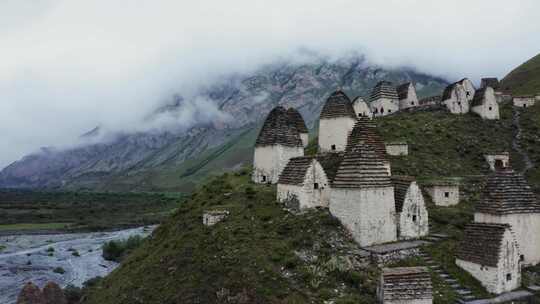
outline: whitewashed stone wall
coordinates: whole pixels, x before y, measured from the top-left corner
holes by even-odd
[[[325,152],[340,151],[344,151],[347,143],[347,139],[349,134],[352,130],[355,123],[355,119],[348,117],[340,117],[342,118],[321,119],[319,123],[319,135],[318,139],[319,143],[319,152],[323,153]],[[335,145],[335,150],[331,148]]]
[[[408,144],[406,143],[385,143],[386,149],[387,154],[394,156],[399,156],[408,155]]]
[[[532,96],[530,97],[514,97],[513,100],[513,105],[517,107],[525,108],[533,106],[535,104],[536,98]]]
[[[537,102],[540,101],[540,94],[537,94],[535,97],[535,99]]]
[[[300,137],[302,141],[303,146],[306,147],[308,146],[309,142],[309,137],[308,133],[300,133]]]
[[[205,211],[203,215],[203,224],[207,226],[212,226],[225,219],[229,214],[229,212],[224,210],[213,210],[209,211]]]
[[[278,184],[277,189],[277,199],[281,202],[287,202],[296,199],[298,202],[300,210],[305,209],[319,207],[328,207],[330,198],[330,186],[324,170],[318,161],[313,160],[311,165],[307,171],[305,176],[303,185],[298,185]],[[318,185],[318,189],[315,189],[315,182]]]
[[[398,214],[398,238],[403,240],[406,239],[410,239],[419,238],[428,235],[429,231],[429,224],[428,213],[422,193],[416,182],[412,182],[406,194],[402,210],[402,212]]]
[[[471,80],[467,79],[463,80],[465,81],[462,81],[461,85],[465,91],[466,98],[468,101],[472,101],[474,97],[476,91],[474,86]]]
[[[451,206],[459,204],[459,186],[446,186],[440,185],[442,186],[430,186],[426,187],[427,192],[431,197],[433,202],[438,206]]]
[[[252,176],[253,183],[277,183],[280,174],[288,162],[290,158],[296,157],[305,155],[303,147],[290,147],[279,145],[273,145],[271,146],[255,147],[254,158],[254,170]]]
[[[370,107],[374,117],[386,116],[387,115],[397,112],[399,109],[399,101],[394,99],[385,98],[382,98],[375,100],[370,103]]]
[[[451,93],[451,95],[449,99],[443,101],[448,110],[453,114],[464,114],[469,112],[469,100],[467,94],[467,92],[464,87],[460,85],[456,85],[454,89]]]
[[[394,193],[393,187],[385,187],[387,188],[363,189],[344,189],[334,188],[331,190],[330,205],[330,211],[351,233],[356,242],[361,246],[368,246],[396,241],[396,233]]]
[[[498,215],[494,215],[482,213],[474,213],[474,222],[497,223],[503,223],[510,224],[519,246],[520,251],[524,258],[523,263],[525,265],[535,265],[540,263],[540,214],[518,214]]]
[[[415,107],[419,105],[418,97],[417,96],[416,91],[413,84],[411,84],[413,83],[409,84],[409,88],[407,98],[403,99],[399,101],[399,109],[406,109],[411,107]]]
[[[384,167],[387,171],[389,176],[393,175],[392,174],[391,169],[391,165],[390,161],[386,160],[384,162],[383,160],[383,165]]]
[[[508,151],[503,153],[497,154],[488,154],[484,155],[484,157],[486,161],[489,165],[491,170],[495,172],[496,166],[496,162],[498,161],[502,163],[502,167],[505,168],[509,166],[509,155]]]
[[[359,98],[360,99],[355,100],[353,104],[353,107],[357,117],[361,117],[363,116],[371,118],[373,117],[372,111],[371,110],[367,103],[363,99]]]
[[[499,294],[519,288],[521,284],[521,267],[519,259],[519,249],[513,238],[512,233],[507,228],[503,238],[499,261],[497,267],[490,267],[458,259],[456,259],[456,264],[460,267],[468,272],[473,276],[490,292],[495,294]],[[511,275],[509,281],[507,275]]]
[[[494,90],[489,87],[485,89],[484,99],[484,103],[481,105],[472,107],[472,111],[477,114],[484,119],[495,120],[500,119],[499,107],[496,99]]]

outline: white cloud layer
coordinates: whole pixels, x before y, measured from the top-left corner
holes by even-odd
[[[74,138],[98,125],[114,130],[133,130],[158,104],[178,91],[187,96],[202,83],[224,73],[248,71],[277,57],[288,58],[300,48],[305,48],[335,57],[350,51],[365,53],[372,62],[387,65],[408,65],[429,73],[454,78],[466,76],[476,79],[483,76],[504,76],[511,68],[540,52],[540,1],[461,0],[447,1],[419,0],[335,0],[331,1],[305,0],[157,1],[4,0],[0,2],[0,167],[42,146],[71,144]],[[194,111],[199,103],[208,106],[205,101],[192,101],[187,110]],[[177,115],[185,124],[191,119],[185,112]]]

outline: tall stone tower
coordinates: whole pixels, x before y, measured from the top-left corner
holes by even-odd
[[[356,115],[349,97],[342,91],[339,90],[329,96],[320,114],[319,127],[319,135],[318,139],[319,147],[319,152],[333,152],[344,151],[347,143],[347,138],[356,121]]]

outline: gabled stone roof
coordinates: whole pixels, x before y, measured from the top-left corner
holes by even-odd
[[[475,93],[473,99],[471,103],[471,107],[480,106],[484,104],[485,98],[485,94],[487,87],[483,87],[475,91]]]
[[[381,98],[385,98],[399,100],[398,95],[396,89],[391,82],[385,81],[380,81],[373,89],[370,96],[370,101],[374,101]]]
[[[365,99],[363,97],[359,96],[355,97],[353,100],[353,104],[360,102],[362,102],[366,103]]]
[[[444,91],[442,95],[441,101],[442,99],[443,101],[451,98],[452,91],[454,90],[457,85],[459,85],[459,82],[455,82],[447,86]]]
[[[458,247],[456,256],[458,259],[471,262],[485,266],[496,267],[498,263],[504,235],[506,229],[510,229],[510,225],[506,224],[480,223],[472,223],[465,226],[464,236]]]
[[[415,181],[415,178],[411,176],[397,176],[395,175],[391,177],[394,188],[394,196],[395,200],[396,212],[402,212],[403,206],[406,196],[407,192],[410,187],[411,183]]]
[[[259,146],[280,145],[292,147],[303,147],[299,132],[295,125],[292,123],[287,111],[283,107],[279,106],[271,111],[267,117],[259,134],[256,141],[256,147]]]
[[[494,88],[492,89],[497,89],[499,86],[499,82],[498,78],[492,77],[488,77],[490,78],[482,78],[481,81],[481,88],[484,88],[488,86]]]
[[[287,112],[293,124],[297,129],[300,133],[308,133],[308,129],[307,128],[304,120],[301,114],[294,108],[288,108]]]
[[[354,118],[356,117],[352,104],[348,96],[342,91],[338,90],[330,95],[327,99],[323,107],[320,115],[320,119],[331,118],[349,117]]]
[[[363,143],[356,144],[356,146],[345,152],[344,158],[339,167],[332,185],[335,188],[372,188],[391,187],[392,185],[387,169],[384,166],[383,161],[371,146]]]
[[[347,142],[346,151],[349,151],[361,142],[372,146],[381,159],[386,160],[386,147],[384,142],[381,137],[377,131],[377,127],[373,121],[367,117],[359,117],[348,137]]]
[[[411,83],[410,82],[399,85],[397,88],[397,91],[398,97],[400,100],[405,99],[408,97],[409,89],[411,85]]]
[[[307,171],[311,165],[313,160],[317,160],[324,170],[329,183],[332,183],[343,157],[344,153],[327,153],[314,156],[306,156],[291,158],[283,170],[279,177],[278,184],[303,185]]]
[[[381,286],[384,296],[383,301],[404,301],[409,300],[432,299],[432,288],[431,277],[427,268],[425,267],[398,267],[394,268],[382,268],[383,286]]]
[[[480,201],[475,205],[475,212],[494,214],[532,213],[540,213],[540,204],[537,200],[530,187],[522,175],[509,168],[497,170],[489,176]]]

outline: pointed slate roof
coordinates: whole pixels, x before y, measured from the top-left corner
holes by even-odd
[[[320,115],[320,119],[331,118],[349,117],[354,118],[356,117],[352,104],[348,96],[342,91],[338,90],[333,93],[327,98],[326,102],[323,107]]]
[[[294,108],[288,108],[287,112],[293,124],[297,129],[300,133],[308,133],[308,129],[307,128],[304,120],[301,114]]]
[[[460,84],[458,81],[447,86],[444,91],[442,95],[442,99],[443,101],[451,98],[451,94],[453,90],[454,90],[456,86]]]
[[[481,88],[484,88],[488,86],[493,88],[496,89],[499,87],[499,82],[498,78],[494,77],[491,77],[487,78],[482,78],[481,81]]]
[[[402,84],[397,87],[397,91],[398,97],[400,100],[405,99],[409,96],[408,95],[411,84],[412,83],[408,82],[403,84]]]
[[[370,101],[374,101],[381,98],[398,99],[399,99],[396,89],[391,82],[385,81],[380,81],[373,89],[370,96]]]
[[[306,174],[314,159],[317,160],[324,170],[329,183],[332,183],[338,168],[343,158],[344,153],[327,153],[314,156],[306,156],[291,158],[283,170],[279,177],[278,184],[300,185],[304,184]]]
[[[383,268],[382,273],[383,285],[381,286],[383,293],[383,301],[404,301],[409,300],[432,299],[432,288],[431,277],[427,268],[425,267],[397,267],[393,268]]]
[[[484,87],[477,90],[476,90],[472,101],[471,104],[472,107],[476,106],[480,106],[484,104],[486,91],[489,91],[494,89],[488,86],[489,87]]]
[[[506,224],[480,223],[472,223],[465,226],[464,237],[458,247],[456,255],[458,259],[471,262],[485,266],[497,267],[500,255],[504,234],[507,229],[511,230],[510,225]]]
[[[280,145],[292,147],[303,147],[299,132],[296,127],[291,121],[287,111],[283,107],[279,106],[270,111],[257,138],[255,146],[259,146]]]
[[[540,213],[540,204],[537,200],[530,187],[522,175],[517,173],[512,168],[506,168],[497,170],[489,176],[480,201],[475,205],[475,212],[494,214],[535,213]]]
[[[332,185],[335,188],[372,188],[391,187],[392,185],[387,169],[385,168],[382,160],[371,146],[363,143],[360,143],[345,153],[343,160],[338,169]]]
[[[386,160],[386,147],[384,142],[378,132],[374,121],[366,117],[359,117],[356,122],[348,137],[347,142],[346,151],[348,151],[355,147],[357,144],[362,142],[372,146],[381,159]]]
[[[395,200],[396,212],[402,212],[403,207],[407,192],[411,185],[411,183],[416,181],[414,177],[410,176],[397,176],[395,175],[391,177],[394,188],[394,196]]]

